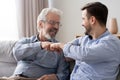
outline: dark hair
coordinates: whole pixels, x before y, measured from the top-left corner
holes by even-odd
[[[108,11],[107,7],[103,4],[99,2],[91,2],[93,3],[89,3],[84,6],[81,10],[85,10],[86,9],[88,14],[87,15],[88,19],[90,16],[93,16],[98,20],[100,24],[105,25],[106,25],[108,13]]]

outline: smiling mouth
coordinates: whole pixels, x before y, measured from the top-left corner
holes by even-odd
[[[56,32],[58,31],[54,29],[53,28],[50,32],[54,34],[58,33]]]
[[[55,31],[49,32],[53,35],[56,35],[57,32]]]

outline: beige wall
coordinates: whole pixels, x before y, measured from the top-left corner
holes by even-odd
[[[55,7],[61,9],[63,12],[62,22],[63,26],[61,27],[59,32],[57,36],[57,39],[62,42],[65,42],[70,41],[75,38],[76,35],[79,34],[84,34],[84,29],[81,25],[81,10],[80,10],[83,5],[89,2],[94,1],[99,1],[105,4],[109,9],[109,17],[108,19],[113,17],[117,18],[118,22],[118,26],[120,27],[119,24],[120,26],[120,9],[119,11],[120,4],[119,6],[120,1],[118,0],[48,0],[53,2],[49,4],[51,8],[52,7]],[[119,34],[120,32],[120,28],[119,29]]]

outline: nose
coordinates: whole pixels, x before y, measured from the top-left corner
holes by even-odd
[[[59,29],[59,24],[57,22],[54,26],[54,28]]]

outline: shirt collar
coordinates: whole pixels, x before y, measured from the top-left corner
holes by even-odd
[[[34,42],[39,41],[40,41],[39,36],[39,35],[38,33],[34,39]],[[57,41],[53,38],[54,39],[48,39],[47,41],[51,42],[55,42]]]
[[[111,33],[107,30],[100,36],[99,37],[98,39],[108,35]]]
[[[34,38],[33,42],[35,42],[39,41],[38,36],[37,34]]]
[[[108,28],[104,33],[97,38],[98,39],[99,39],[107,35],[111,34],[108,30]],[[89,35],[88,34],[89,39],[92,39],[93,40],[91,36]]]

